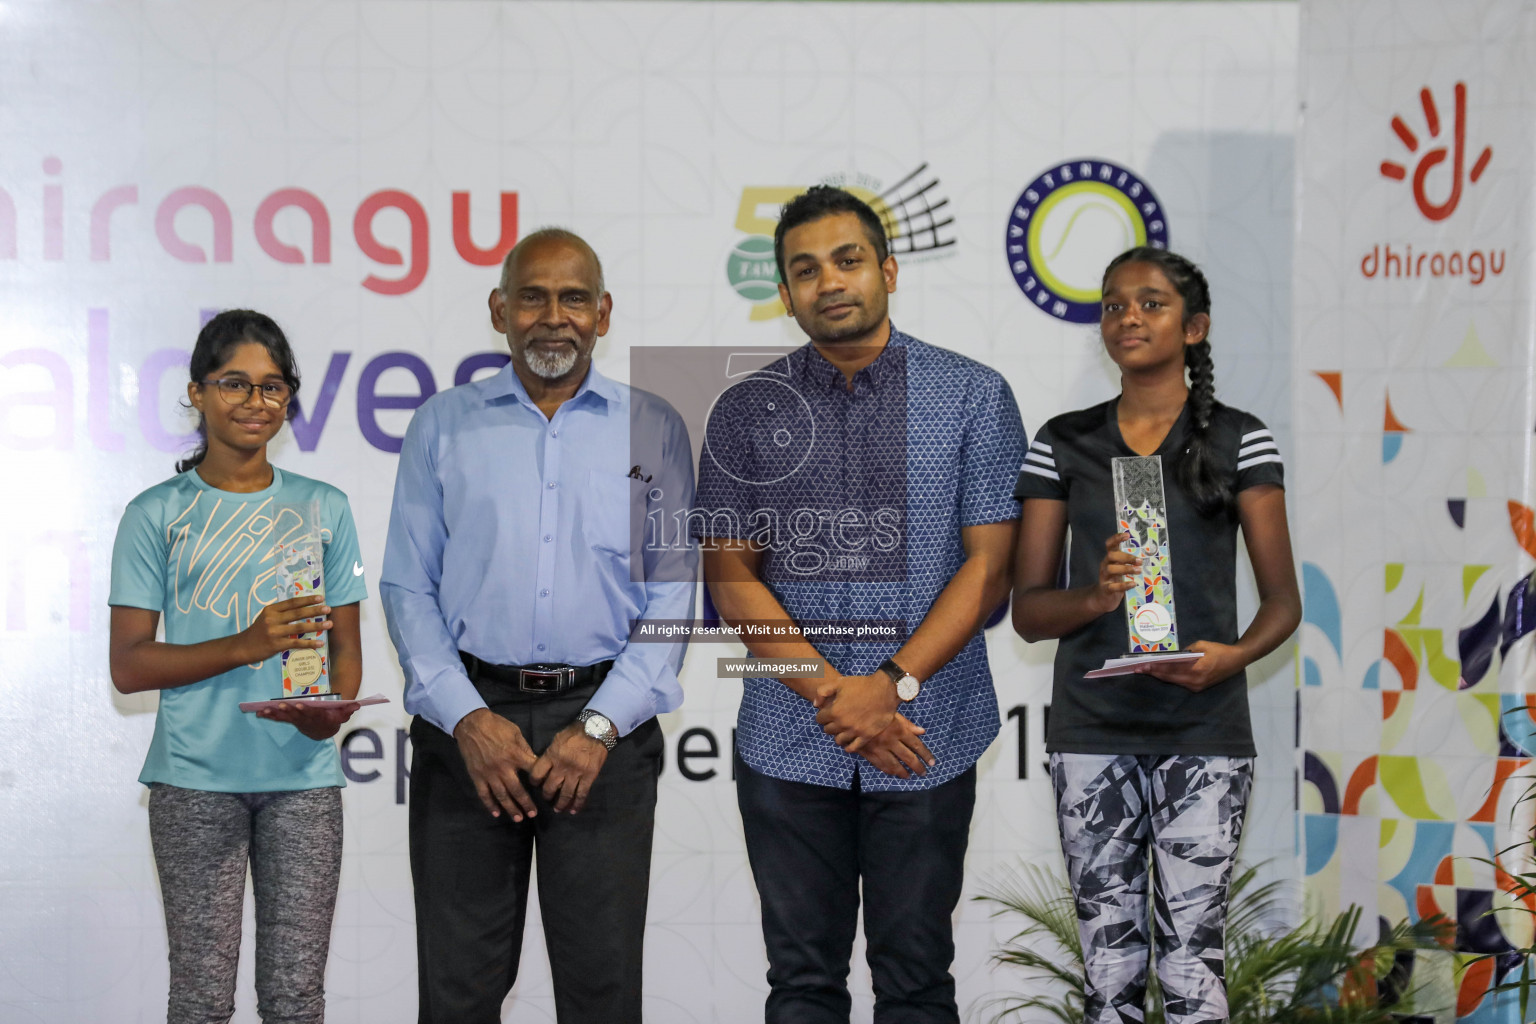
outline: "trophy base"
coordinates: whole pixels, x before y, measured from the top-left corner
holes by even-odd
[[[389,703],[389,699],[379,694],[356,698],[349,700],[336,694],[324,694],[293,698],[277,698],[273,700],[241,702],[239,706],[242,712],[253,713],[269,707],[276,707],[282,704],[354,704],[358,707]]]
[[[1091,679],[1134,674],[1139,667],[1158,662],[1173,663],[1195,661],[1204,656],[1202,652],[1174,651],[1131,654],[1118,658],[1107,659],[1102,667],[1085,673],[1084,678]]]

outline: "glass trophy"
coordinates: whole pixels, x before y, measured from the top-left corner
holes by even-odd
[[[322,524],[319,501],[312,501],[307,507],[284,507],[275,514],[280,539],[274,545],[272,556],[279,600],[317,595],[324,597]],[[331,689],[328,671],[328,647],[324,630],[302,633],[304,639],[321,639],[322,647],[292,649],[281,652],[282,698],[340,699]]]
[[[1112,458],[1112,477],[1119,532],[1130,534],[1120,549],[1143,559],[1139,572],[1131,577],[1135,585],[1126,592],[1124,601],[1131,655],[1141,655],[1179,652],[1167,511],[1161,459],[1155,456]]]

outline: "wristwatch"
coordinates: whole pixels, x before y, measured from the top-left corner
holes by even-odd
[[[888,659],[880,665],[879,669],[889,675],[895,685],[898,698],[904,703],[909,703],[917,698],[921,690],[922,683],[914,676],[904,670],[893,660]]]
[[[577,721],[582,723],[585,735],[590,738],[602,743],[610,753],[614,750],[618,741],[618,736],[615,726],[607,717],[592,709],[585,709],[577,717]]]

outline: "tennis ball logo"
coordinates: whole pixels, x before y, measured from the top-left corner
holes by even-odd
[[[1100,286],[1103,269],[1114,256],[1132,247],[1136,242],[1138,226],[1134,217],[1113,201],[1091,191],[1081,190],[1064,198],[1047,215],[1039,219],[1038,261],[1041,267],[1074,294],[1087,295],[1096,293]]]
[[[727,264],[727,278],[734,291],[743,298],[758,303],[777,298],[779,281],[772,238],[754,234],[742,239],[731,251]]]

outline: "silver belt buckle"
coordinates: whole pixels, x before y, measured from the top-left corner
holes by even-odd
[[[552,666],[546,669],[535,669],[525,668],[519,669],[519,687],[521,691],[535,693],[557,693],[570,687],[574,681],[575,669],[569,666]]]

